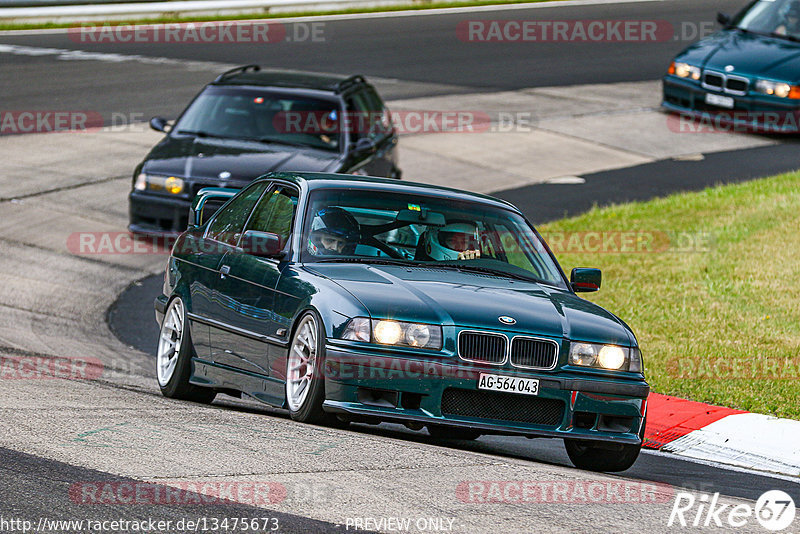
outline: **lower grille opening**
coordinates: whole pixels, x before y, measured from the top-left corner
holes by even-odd
[[[610,432],[630,432],[634,418],[632,417],[618,416],[604,415],[600,415],[597,427],[598,430]]]
[[[589,412],[575,412],[573,419],[573,425],[575,428],[590,429],[594,427],[595,422],[597,418],[597,414]]]
[[[401,407],[405,409],[413,409],[415,410],[420,408],[422,398],[422,394],[402,392],[401,395]]]
[[[443,416],[458,416],[535,424],[547,426],[557,426],[563,421],[564,403],[560,400],[498,392],[469,390],[454,388],[448,388],[443,392],[441,408]]]
[[[392,391],[369,388],[359,387],[357,393],[358,402],[367,405],[383,407],[397,407],[398,399],[399,395],[397,391]]]

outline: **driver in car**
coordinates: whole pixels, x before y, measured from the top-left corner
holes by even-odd
[[[445,260],[466,260],[481,258],[479,234],[476,223],[465,222],[452,222],[440,228],[430,228],[422,235],[423,249],[427,256],[434,260],[440,261]]]
[[[321,210],[315,215],[307,245],[309,252],[314,255],[353,255],[360,236],[359,224],[353,216],[345,210],[339,207],[329,207]]]
[[[800,34],[800,0],[791,0],[782,10],[782,20],[776,28],[774,33],[778,35],[796,35]]]

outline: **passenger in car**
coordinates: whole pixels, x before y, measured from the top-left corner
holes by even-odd
[[[479,234],[477,224],[471,222],[461,221],[452,222],[441,228],[428,228],[420,238],[420,245],[417,250],[416,260],[430,259],[439,261],[446,260],[462,260],[477,259],[481,257]]]

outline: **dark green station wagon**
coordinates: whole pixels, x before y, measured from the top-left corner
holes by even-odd
[[[573,464],[589,470],[618,471],[631,467],[639,454],[644,430],[648,392],[640,350],[632,330],[616,316],[575,294],[600,289],[601,277],[599,269],[574,269],[568,280],[545,242],[514,206],[491,197],[390,179],[311,173],[274,173],[257,180],[240,192],[206,188],[193,202],[189,229],[178,238],[169,257],[162,294],[156,300],[156,315],[161,328],[157,360],[158,382],[165,396],[209,403],[218,394],[245,395],[288,410],[293,420],[326,424],[398,422],[441,439],[474,439],[487,433],[562,438]],[[204,221],[207,204],[231,196],[225,205]]]

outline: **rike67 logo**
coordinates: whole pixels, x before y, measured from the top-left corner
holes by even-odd
[[[667,526],[694,527],[727,527],[740,528],[752,524],[754,519],[764,528],[773,532],[783,531],[792,525],[796,514],[796,509],[794,501],[791,496],[781,490],[770,490],[761,495],[754,506],[747,504],[730,505],[719,502],[719,492],[712,495],[702,493],[698,495],[686,492],[677,492]]]

